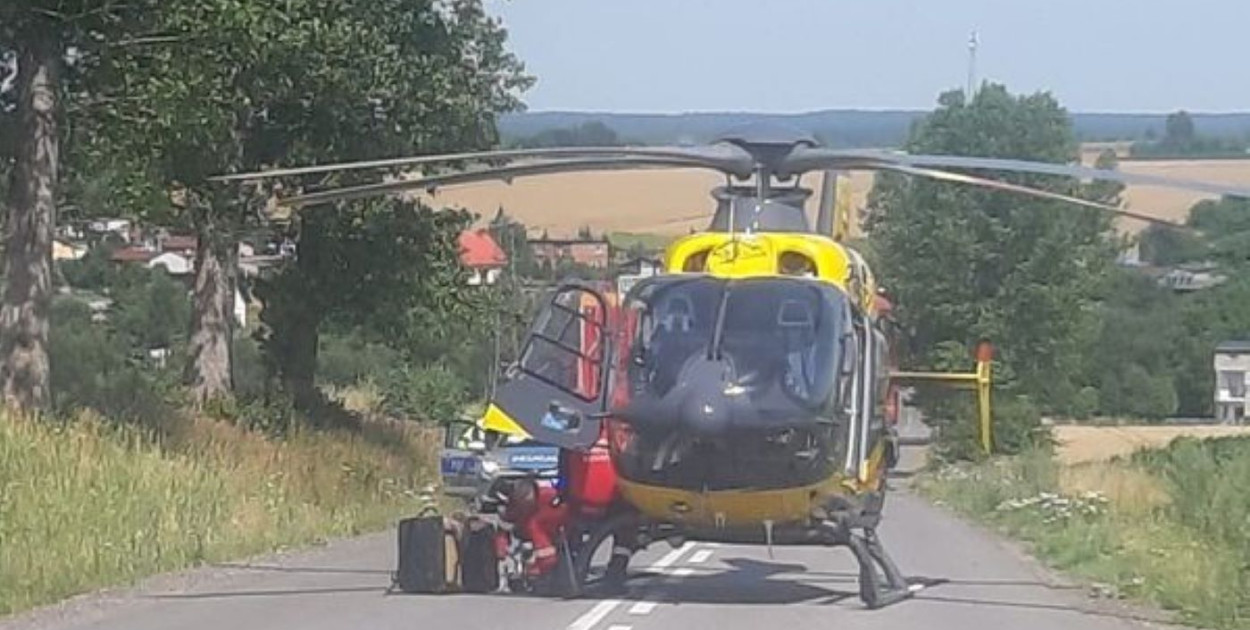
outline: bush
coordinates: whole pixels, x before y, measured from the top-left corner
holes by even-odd
[[[370,380],[380,382],[396,371],[402,369],[402,362],[399,353],[389,347],[365,341],[358,336],[323,333],[320,337],[317,364],[317,379],[323,383],[338,386],[348,386]]]
[[[1088,420],[1099,410],[1099,392],[1097,388],[1087,386],[1079,390],[1074,399],[1071,411],[1073,418],[1077,420]]]
[[[269,374],[264,361],[264,355],[258,342],[249,335],[238,335],[233,341],[232,353],[233,357],[232,366],[235,397],[244,400],[248,400],[261,397],[266,393]]]
[[[1250,562],[1250,501],[1245,493],[1250,486],[1250,440],[1241,436],[1200,440],[1193,438],[1179,438],[1163,450],[1138,452],[1133,459],[1166,479],[1171,500],[1168,508],[1175,519],[1214,539],[1219,540],[1241,550],[1245,558]]]
[[[79,409],[92,409],[112,419],[136,422],[154,428],[168,428],[177,418],[176,407],[169,402],[175,384],[172,372],[156,369],[148,369],[130,359],[128,346],[105,326],[92,322],[90,308],[73,298],[54,301],[51,316],[51,330],[49,348],[51,368],[51,385],[54,407],[64,413]]]
[[[944,392],[937,400],[931,399],[925,407],[931,423],[937,430],[933,454],[941,460],[984,460],[985,454],[981,445],[979,418],[974,397],[969,392],[956,392]],[[1047,450],[1054,445],[1049,429],[1042,424],[1040,411],[1028,397],[997,391],[992,393],[992,448],[996,454],[1016,454],[1031,450]]]
[[[394,371],[385,379],[379,382],[382,392],[382,409],[390,415],[414,420],[441,423],[448,422],[458,417],[469,400],[463,381],[453,372],[441,366],[424,368],[402,368]]]

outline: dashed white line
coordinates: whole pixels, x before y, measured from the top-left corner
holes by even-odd
[[[707,561],[713,552],[711,550],[703,549],[705,550],[700,550],[691,556],[689,562],[697,564]]]
[[[575,620],[568,626],[568,630],[589,630],[610,613],[623,602],[618,599],[609,599],[601,601],[584,614]]]
[[[688,551],[694,548],[694,543],[690,542],[686,542],[680,547],[674,549],[651,565],[650,568],[654,570],[664,569],[675,563]]]
[[[588,611],[576,619],[568,626],[567,630],[590,630],[622,604],[622,600],[616,599],[601,600]],[[662,571],[679,561],[684,554],[694,548],[694,543],[686,542],[682,546],[672,550],[651,565],[650,570]],[[648,614],[657,606],[657,602],[639,601],[630,608],[630,614],[643,615]],[[672,572],[667,581],[671,582],[694,573],[692,569],[679,568]],[[630,626],[620,625],[608,626],[608,630],[630,630]]]
[[[644,600],[636,603],[628,610],[629,614],[634,615],[644,615],[648,614],[654,610],[658,604],[658,602]]]

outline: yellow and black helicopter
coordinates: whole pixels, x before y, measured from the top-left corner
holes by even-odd
[[[885,418],[891,382],[890,333],[884,321],[874,277],[863,257],[845,242],[846,204],[835,199],[839,175],[856,170],[895,173],[1068,202],[1152,222],[1163,222],[1138,212],[990,178],[987,173],[1022,173],[1182,188],[1218,195],[1250,196],[1250,189],[1055,163],[822,147],[810,136],[788,128],[748,125],[704,146],[567,148],[478,152],[286,169],[222,177],[223,181],[296,176],[359,169],[400,169],[443,164],[489,163],[481,168],[300,193],[282,202],[295,207],[380,195],[556,173],[655,168],[707,169],[725,174],[728,183],[712,191],[717,205],[707,229],[676,240],[667,248],[661,275],[639,281],[624,296],[608,296],[586,284],[561,285],[537,319],[518,362],[510,368],[481,422],[484,428],[575,451],[604,448],[611,460],[621,508],[589,528],[568,553],[579,582],[587,579],[589,559],[605,539],[629,532],[633,542],[672,539],[777,545],[821,545],[850,548],[860,567],[860,597],[872,608],[904,599],[915,590],[887,555],[875,531],[882,517],[886,474],[893,461],[892,429]],[[800,175],[824,172],[819,211],[813,226],[804,208],[814,191],[800,186]],[[988,357],[981,357],[978,373],[983,416],[988,413]],[[925,377],[896,373],[901,380]]]

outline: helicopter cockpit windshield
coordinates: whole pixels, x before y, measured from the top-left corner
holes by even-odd
[[[840,344],[848,323],[845,297],[834,288],[815,282],[785,278],[758,278],[734,280],[706,277],[668,277],[639,286],[628,302],[638,314],[631,367],[634,394],[664,398],[676,387],[691,364],[704,360],[724,361],[732,373],[725,388],[727,394],[746,396],[760,412],[792,416],[799,410],[811,411],[831,409],[836,390]]]

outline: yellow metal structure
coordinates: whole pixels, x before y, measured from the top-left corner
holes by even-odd
[[[975,371],[968,373],[920,372],[900,371],[891,373],[891,380],[901,384],[931,383],[953,387],[975,389],[977,398],[979,427],[979,437],[983,451],[987,454],[991,454],[993,445],[991,396],[992,376],[992,358],[989,353],[988,345],[983,342],[977,351]]]

